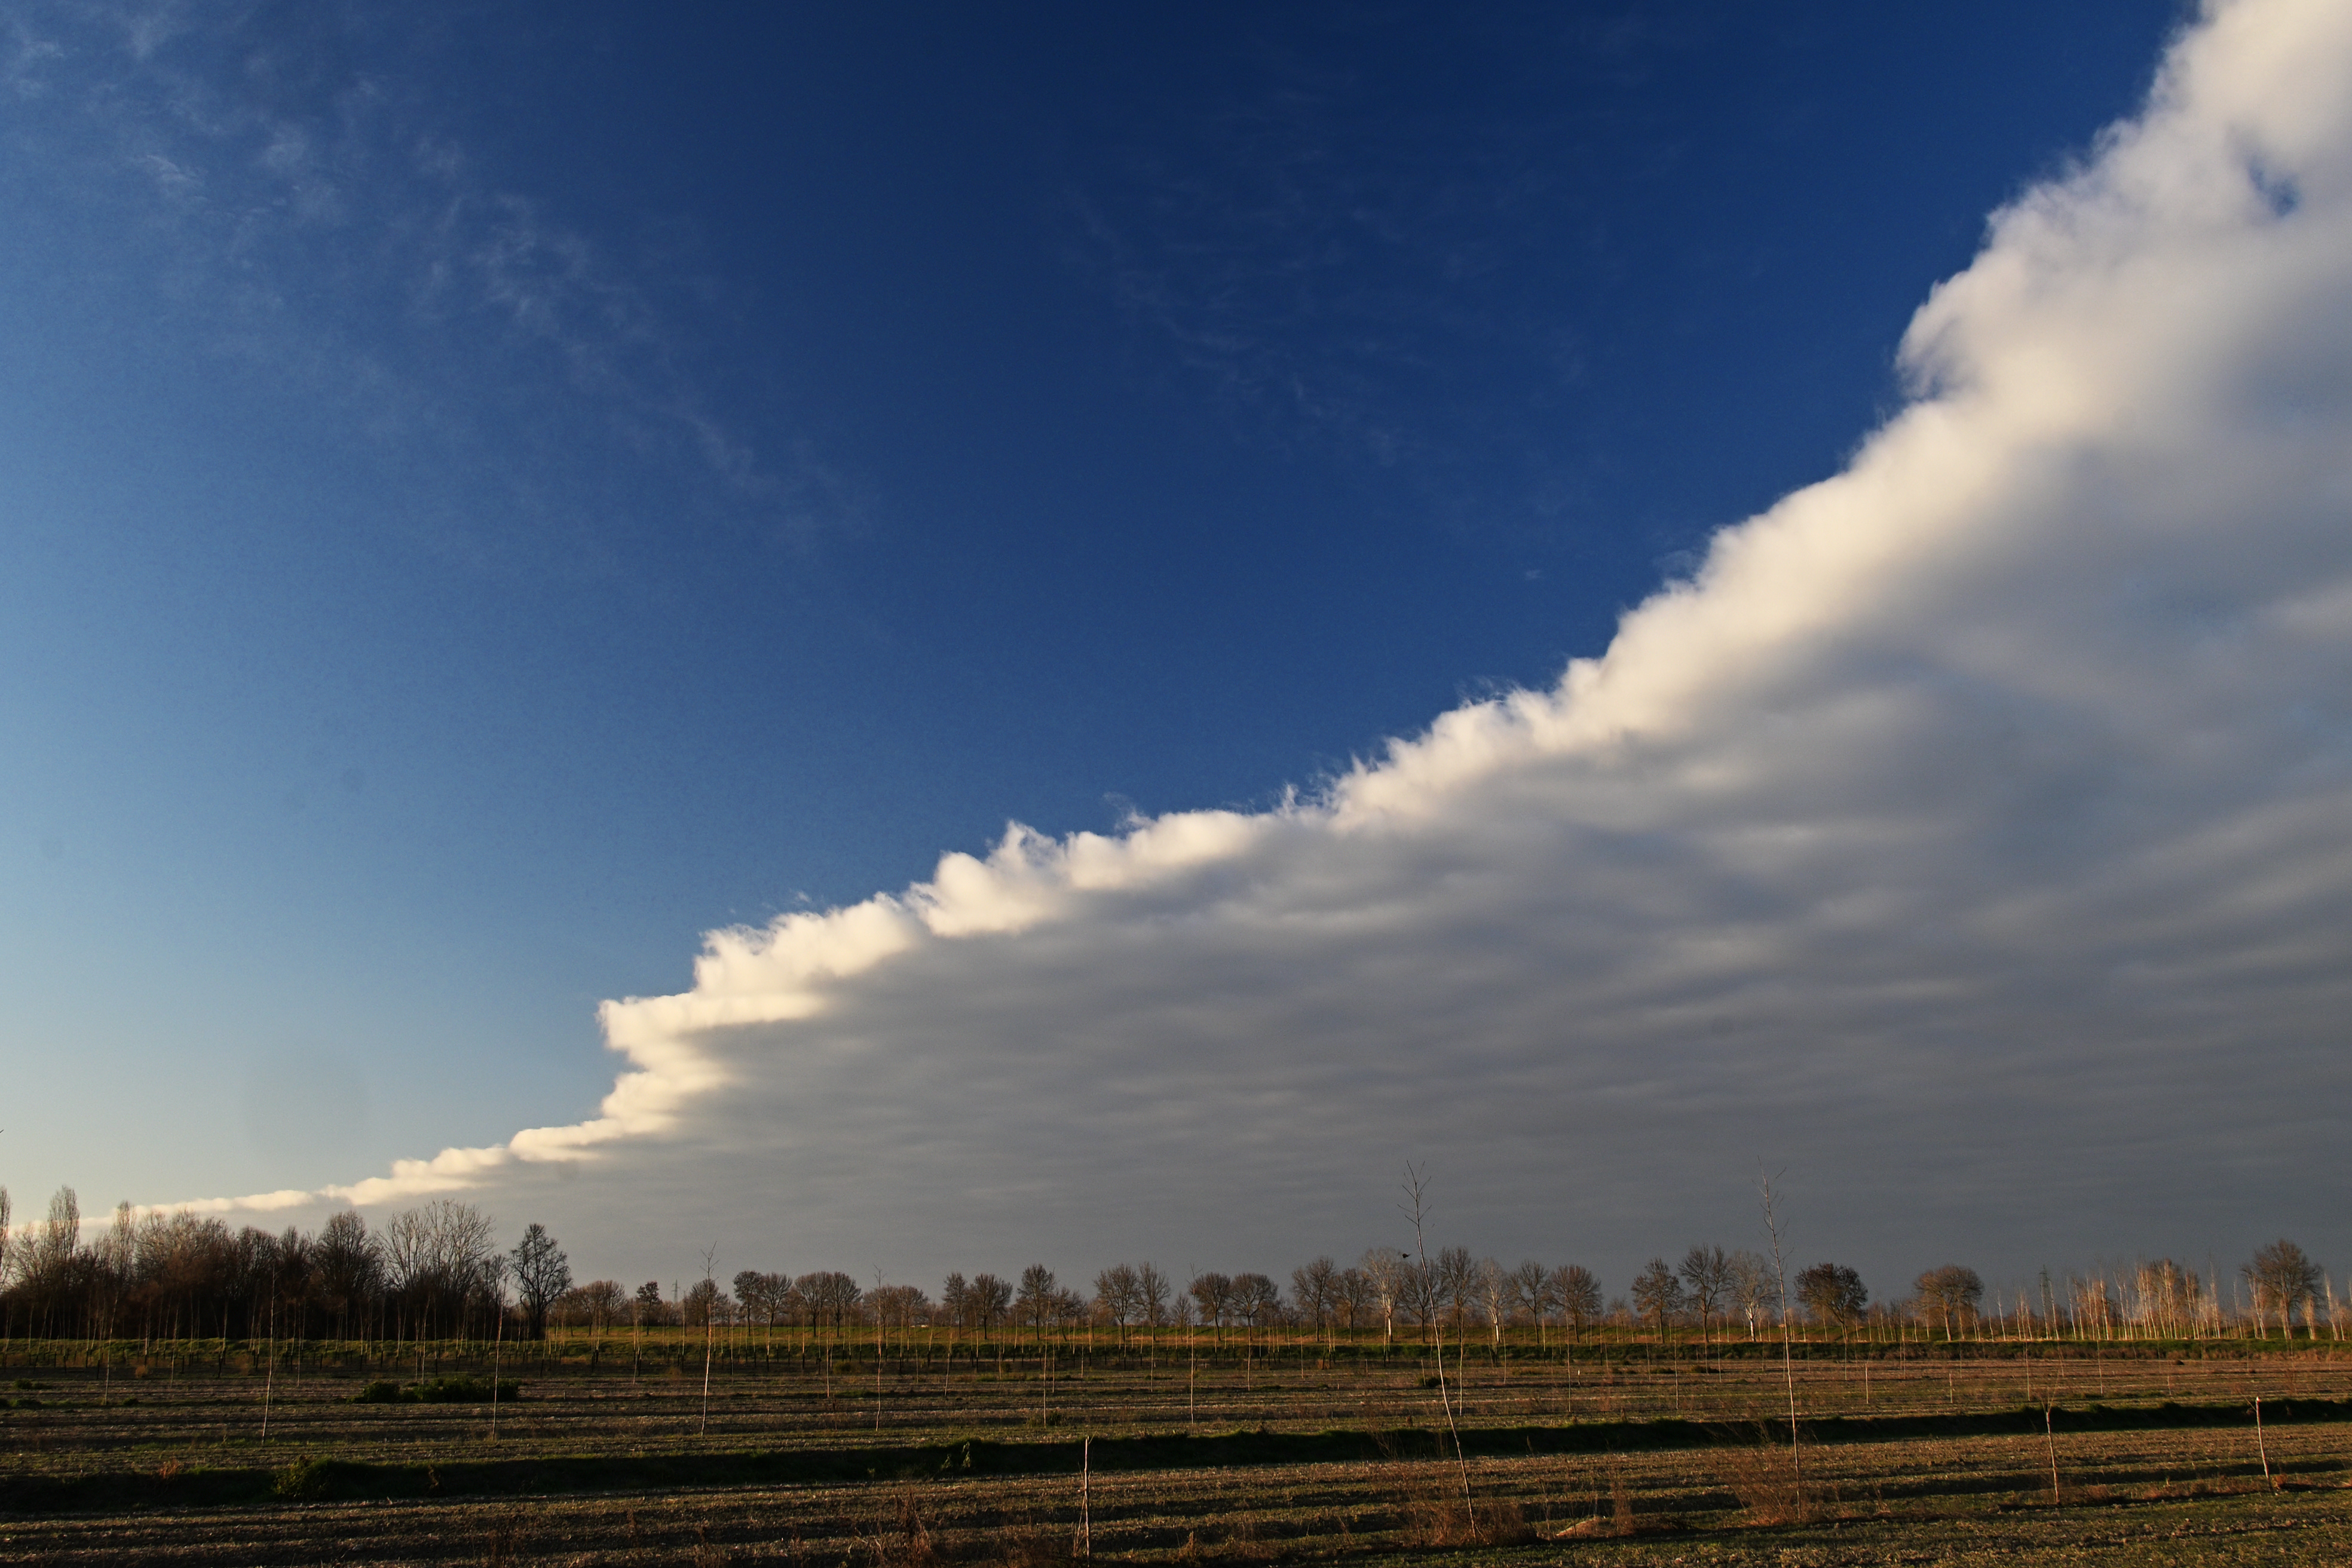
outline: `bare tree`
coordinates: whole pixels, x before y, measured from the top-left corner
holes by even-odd
[[[1475,1308],[1479,1286],[1479,1263],[1467,1247],[1454,1247],[1440,1250],[1433,1275],[1433,1305],[1444,1311],[1458,1341],[1463,1337],[1465,1318]]]
[[[1118,1264],[1099,1272],[1096,1281],[1097,1301],[1100,1310],[1118,1331],[1121,1342],[1125,1342],[1129,1327],[1141,1313],[1141,1292],[1139,1274],[1131,1265]]]
[[[1015,1304],[1021,1321],[1041,1333],[1047,1321],[1056,1284],[1055,1273],[1041,1264],[1033,1264],[1024,1270]]]
[[[318,1286],[323,1303],[337,1315],[339,1338],[349,1338],[350,1314],[381,1289],[383,1281],[382,1249],[356,1209],[343,1209],[330,1216],[320,1231],[314,1248]]]
[[[1809,1267],[1799,1276],[1798,1299],[1824,1325],[1844,1330],[1861,1321],[1869,1294],[1854,1268],[1826,1262]]]
[[[1539,1350],[1545,1343],[1545,1330],[1557,1304],[1550,1273],[1538,1261],[1524,1260],[1510,1276],[1517,1305],[1529,1316],[1538,1328]]]
[[[1147,1262],[1139,1266],[1137,1272],[1137,1288],[1139,1313],[1143,1323],[1155,1329],[1167,1323],[1171,1283],[1153,1264]]]
[[[1730,1292],[1730,1266],[1724,1249],[1718,1246],[1695,1246],[1688,1249],[1677,1270],[1690,1307],[1699,1320],[1704,1345],[1708,1342],[1709,1323]]]
[[[1357,1266],[1371,1288],[1382,1319],[1384,1345],[1393,1341],[1395,1316],[1409,1289],[1412,1274],[1409,1258],[1390,1248],[1377,1247],[1367,1249]]]
[[[866,1294],[866,1303],[877,1327],[894,1328],[903,1331],[919,1325],[930,1303],[928,1295],[918,1287],[911,1285],[879,1285]]]
[[[1315,1330],[1328,1333],[1337,1307],[1337,1283],[1339,1271],[1333,1260],[1327,1257],[1319,1257],[1292,1271],[1293,1300]]]
[[[1381,1298],[1377,1284],[1361,1268],[1350,1267],[1340,1270],[1335,1279],[1333,1298],[1336,1311],[1350,1334],[1358,1329],[1366,1316],[1378,1309]]]
[[[1685,1299],[1681,1282],[1663,1258],[1653,1258],[1632,1285],[1632,1297],[1636,1312],[1654,1326],[1663,1342],[1673,1317],[1683,1310]]]
[[[1234,1277],[1233,1280],[1231,1309],[1237,1321],[1245,1326],[1263,1329],[1281,1321],[1282,1305],[1279,1289],[1270,1278],[1261,1273],[1246,1272]]]
[[[1772,1271],[1783,1350],[1784,1384],[1787,1395],[1795,1490],[1800,1510],[1804,1506],[1798,1405],[1793,1376],[1792,1327],[1790,1320],[1788,1285],[1777,1196],[1772,1188],[1773,1176],[1766,1174],[1759,1156],[1759,1186],[1762,1220],[1770,1241]]]
[[[2251,1261],[2240,1268],[2252,1297],[2259,1332],[2266,1317],[2276,1317],[2285,1337],[2292,1337],[2292,1313],[2298,1304],[2304,1306],[2306,1328],[2316,1338],[2314,1301],[2321,1288],[2323,1272],[2297,1244],[2283,1238],[2257,1249]]]
[[[1195,1276],[1186,1286],[1187,1295],[1196,1303],[1202,1323],[1220,1331],[1225,1324],[1234,1306],[1234,1279],[1221,1272],[1208,1271]]]
[[[1517,1297],[1516,1277],[1495,1258],[1486,1258],[1477,1265],[1475,1286],[1479,1303],[1490,1329],[1490,1345],[1498,1354],[1501,1331]]]
[[[1941,1321],[1948,1342],[1955,1337],[1956,1328],[1973,1321],[1984,1293],[1983,1282],[1975,1270],[1958,1265],[1946,1265],[1922,1272],[1914,1284],[1921,1313]]]
[[[1014,1297],[1013,1285],[990,1273],[984,1272],[975,1276],[971,1284],[968,1299],[975,1327],[983,1331],[992,1331],[998,1321],[1010,1313]]]
[[[1407,1201],[1398,1206],[1412,1225],[1415,1240],[1414,1272],[1426,1281],[1433,1275],[1425,1247],[1427,1179],[1423,1172],[1408,1162],[1402,1187]],[[1436,1325],[1435,1358],[1438,1391],[1455,1449],[1462,1493],[1472,1534],[1475,1538],[1477,1527],[1465,1455],[1445,1380],[1444,1330],[1441,1322]]]
[[[530,1339],[544,1339],[548,1309],[572,1283],[566,1256],[540,1223],[529,1224],[509,1258],[519,1294],[526,1312]]]
[[[839,1271],[814,1271],[794,1279],[793,1289],[809,1315],[813,1326],[830,1326],[839,1331],[852,1321],[865,1294],[854,1277]]]
[[[1772,1261],[1750,1250],[1741,1249],[1731,1253],[1727,1261],[1731,1302],[1742,1313],[1750,1340],[1757,1336],[1759,1321],[1774,1292],[1774,1276]]]
[[[1587,1325],[1599,1321],[1603,1314],[1603,1295],[1599,1281],[1591,1270],[1580,1265],[1566,1265],[1553,1269],[1549,1280],[1557,1309],[1574,1337],[1579,1339]]]

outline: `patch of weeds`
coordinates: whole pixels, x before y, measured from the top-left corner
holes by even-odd
[[[272,1490],[275,1496],[290,1500],[307,1500],[324,1496],[331,1472],[331,1461],[305,1457],[277,1470],[273,1475]]]
[[[1718,1463],[1721,1479],[1738,1496],[1752,1525],[1774,1525],[1802,1522],[1811,1517],[1788,1455],[1767,1443],[1754,1447],[1724,1449]]]

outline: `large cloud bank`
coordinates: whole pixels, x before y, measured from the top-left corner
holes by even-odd
[[[2142,115],[1995,217],[1982,255],[1919,310],[1901,350],[1916,394],[1836,476],[1718,535],[1700,569],[1631,613],[1603,657],[1573,664],[1556,687],[1465,707],[1314,794],[1264,813],[1187,812],[1055,841],[1014,826],[987,856],[948,855],[930,881],[855,906],[712,933],[685,994],[607,1003],[604,1027],[631,1065],[596,1120],[416,1163],[334,1194],[369,1203],[485,1184],[620,1245],[656,1220],[796,1266],[999,1267],[1037,1254],[1078,1266],[1145,1251],[1170,1264],[1277,1265],[1370,1239],[1406,1155],[1436,1163],[1454,1233],[1481,1246],[1616,1258],[1736,1233],[1759,1152],[1803,1181],[1816,1246],[1912,1267],[1973,1247],[1987,1262],[2248,1243],[2293,1226],[2321,1247],[2352,1237],[2339,1213],[2352,977],[2352,10],[2335,0],[2248,0],[2216,7],[2173,48]]]

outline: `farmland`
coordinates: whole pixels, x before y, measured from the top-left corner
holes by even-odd
[[[0,1561],[685,1563],[1066,1560],[1086,1538],[1104,1560],[1758,1562],[1972,1562],[2043,1554],[2110,1562],[2346,1561],[2352,1553],[2352,1367],[2326,1342],[1806,1344],[1793,1366],[1803,1490],[1788,1445],[1790,1392],[1774,1346],[1602,1336],[1567,1352],[1558,1342],[1449,1345],[1443,1373],[1426,1346],[1334,1343],[1301,1333],[1242,1343],[1202,1332],[950,1345],[936,1336],[808,1333],[715,1336],[677,1331],[559,1338],[544,1345],[45,1345],[10,1368],[0,1474]],[[396,1389],[437,1383],[451,1403],[403,1402]],[[521,1394],[488,1402],[491,1360]]]

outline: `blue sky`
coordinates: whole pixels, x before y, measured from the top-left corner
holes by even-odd
[[[1096,7],[733,10],[27,5],[0,21],[0,1050],[14,1090],[0,1171],[23,1201],[70,1180],[89,1205],[350,1184],[405,1158],[588,1118],[614,1081],[598,1003],[686,992],[703,933],[898,890],[1020,822],[1050,837],[1317,790],[1468,700],[1551,685],[1663,584],[1697,574],[1715,532],[1837,473],[1909,397],[1895,349],[1928,292],[1979,256],[1990,213],[2091,157],[2100,128],[2137,112],[2184,12],[2171,4],[1887,13],[1885,6],[1187,9],[1153,19]],[[1745,1215],[1731,1170],[1659,1205],[1660,1242]],[[1526,1227],[1500,1204],[1490,1246],[1567,1247]],[[597,1247],[646,1269],[617,1220]],[[788,1244],[729,1214],[745,1249]]]

